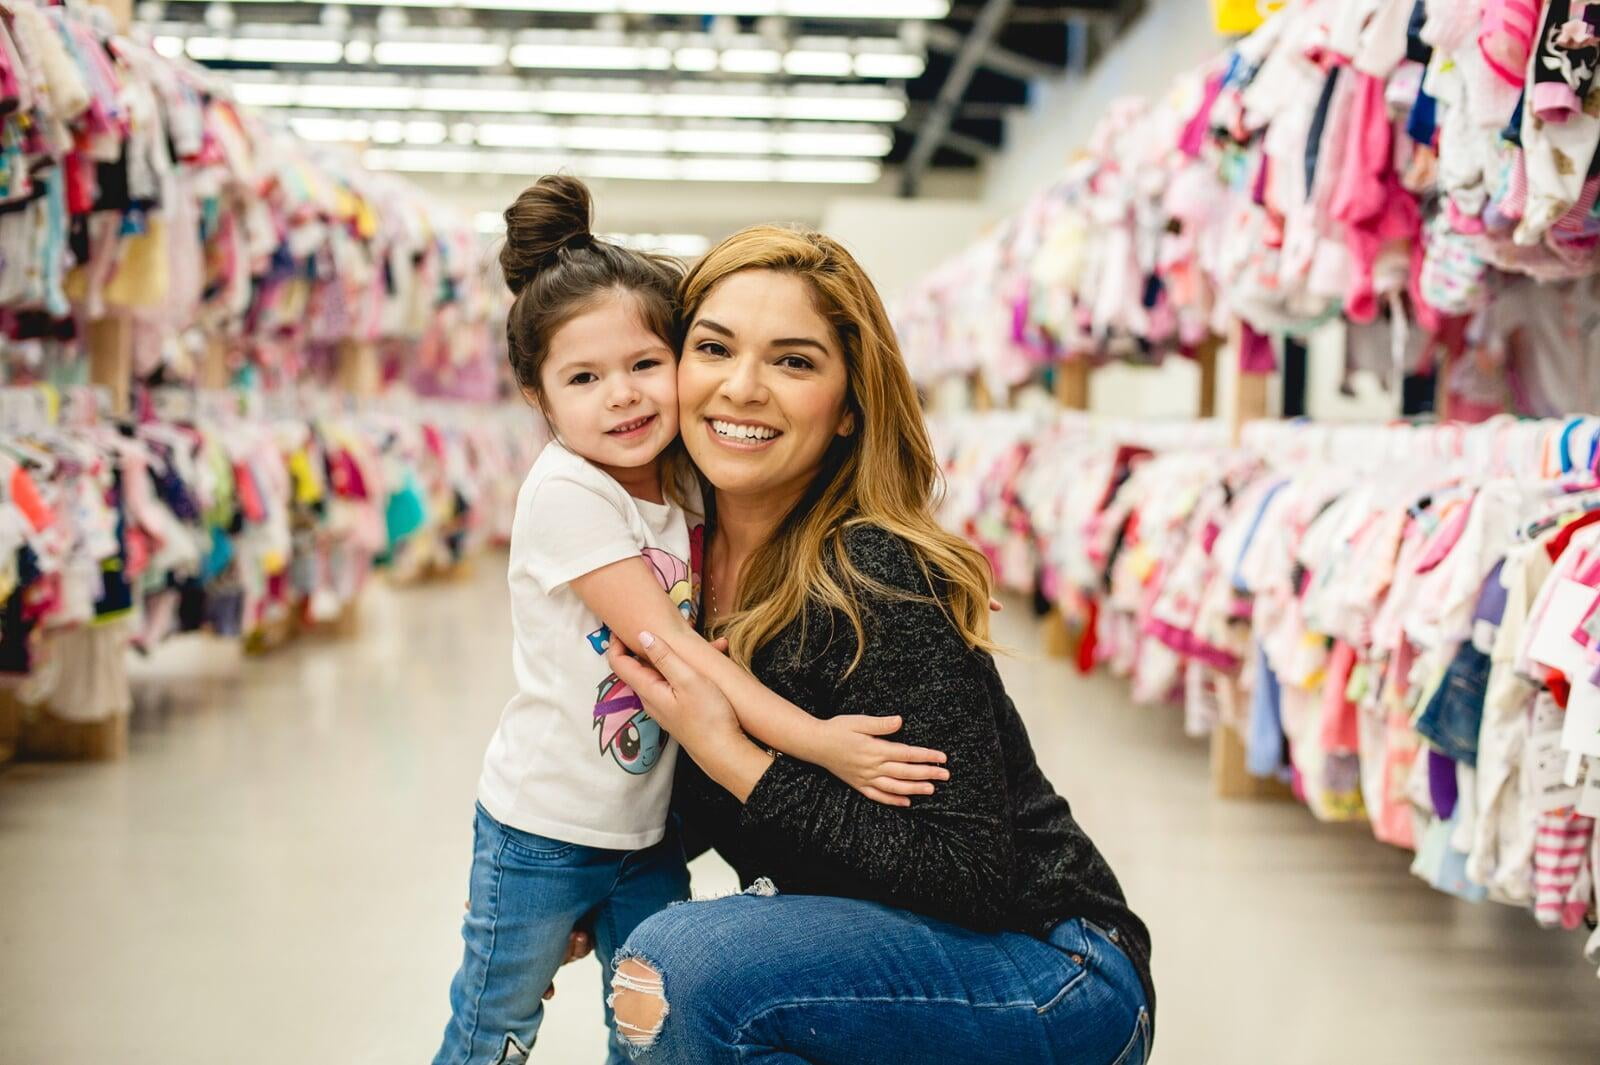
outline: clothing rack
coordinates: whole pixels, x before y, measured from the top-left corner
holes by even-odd
[[[355,629],[361,588],[376,565],[398,582],[463,574],[483,545],[507,539],[517,490],[541,440],[525,404],[496,407],[439,401],[320,396],[309,389],[267,397],[229,390],[177,389],[145,392],[138,418],[106,419],[101,389],[0,388],[0,674],[0,748],[55,758],[115,758],[125,754],[130,696],[122,660],[129,644],[147,651],[177,632],[200,630],[241,638],[248,652],[263,653],[300,634],[347,635]]]

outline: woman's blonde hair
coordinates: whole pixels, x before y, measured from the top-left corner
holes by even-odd
[[[713,288],[727,277],[748,270],[772,270],[807,282],[819,313],[831,323],[848,370],[847,404],[855,419],[854,432],[831,443],[817,477],[771,538],[753,553],[741,573],[738,605],[717,631],[729,638],[731,655],[748,666],[753,653],[814,605],[842,611],[855,632],[857,649],[851,668],[860,662],[866,637],[858,603],[864,593],[937,602],[972,648],[993,651],[989,630],[990,570],[982,553],[936,524],[931,511],[939,470],[913,385],[880,297],[862,268],[839,243],[820,233],[796,227],[764,225],[744,229],[718,244],[688,272],[679,295],[686,329]],[[909,595],[866,576],[853,564],[845,547],[851,528],[876,525],[904,540],[926,578],[927,595]]]

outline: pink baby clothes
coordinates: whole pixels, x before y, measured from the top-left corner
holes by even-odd
[[[1574,929],[1581,924],[1589,908],[1588,898],[1579,889],[1588,872],[1590,848],[1594,838],[1594,819],[1568,811],[1542,813],[1539,820],[1534,861],[1535,918],[1541,926]]]
[[[1346,74],[1354,83],[1350,123],[1330,208],[1331,218],[1345,225],[1350,262],[1349,286],[1346,297],[1346,312],[1353,322],[1371,322],[1376,316],[1379,303],[1374,281],[1376,265],[1386,243],[1411,239],[1418,231],[1421,220],[1416,200],[1402,188],[1392,162],[1392,125],[1388,115],[1383,81],[1352,70]]]
[[[1539,6],[1531,0],[1484,0],[1481,13],[1482,22],[1477,41],[1480,53],[1490,69],[1509,85],[1521,87],[1525,79],[1527,63],[1532,49],[1534,35],[1538,27]]]

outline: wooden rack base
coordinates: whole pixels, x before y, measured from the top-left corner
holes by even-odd
[[[0,688],[0,763],[12,758],[63,761],[112,761],[124,757],[128,752],[129,714],[117,714],[100,721],[84,722],[64,720],[43,707],[27,706],[18,699],[13,688]]]
[[[1218,722],[1212,731],[1210,752],[1213,792],[1217,797],[1227,799],[1261,799],[1276,800],[1293,799],[1293,793],[1289,786],[1276,778],[1263,778],[1252,775],[1247,768],[1245,744],[1236,730],[1224,723]]]

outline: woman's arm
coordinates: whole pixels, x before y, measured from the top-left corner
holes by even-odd
[[[902,809],[869,802],[814,766],[781,757],[771,761],[734,731],[717,706],[717,695],[708,682],[659,639],[644,652],[665,675],[665,681],[636,663],[613,661],[619,673],[652,709],[684,723],[672,730],[704,771],[743,802],[742,830],[770,835],[801,864],[824,870],[831,890],[921,911],[973,927],[998,927],[1004,924],[1012,893],[1013,866],[1011,817],[1003,754],[990,693],[991,663],[969,648],[936,603],[877,600],[863,604],[867,626],[866,652],[857,668],[838,682],[834,707],[841,713],[897,714],[904,719],[902,738],[912,743],[935,745],[948,752],[951,779],[934,794]],[[862,568],[893,587],[915,591],[921,575],[897,540],[886,549],[899,554]],[[844,671],[854,647],[827,655],[829,666]]]
[[[932,781],[946,779],[947,773],[934,764],[944,761],[940,752],[879,739],[899,730],[902,722],[893,717],[863,715],[820,720],[778,695],[703,639],[664,593],[643,558],[631,558],[616,562],[570,581],[572,589],[611,630],[614,638],[627,642],[620,634],[654,633],[668,640],[675,651],[697,672],[703,674],[728,696],[743,729],[770,747],[823,767],[875,801],[903,804],[906,796],[932,793]]]

